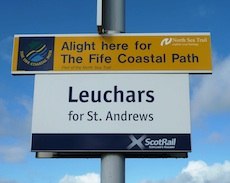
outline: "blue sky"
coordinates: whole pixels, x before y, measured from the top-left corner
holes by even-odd
[[[230,2],[226,0],[219,1],[213,0],[179,0],[175,1],[167,0],[158,1],[148,0],[143,1],[137,0],[126,0],[126,33],[191,32],[210,32],[212,37],[213,75],[190,75],[192,134],[192,151],[187,159],[126,159],[126,183],[180,183],[184,182],[195,183],[212,183],[216,182],[229,183],[230,177],[230,100],[230,28],[229,20],[230,14]],[[35,159],[35,154],[30,152],[30,144],[34,76],[11,76],[11,58],[14,34],[47,34],[96,33],[96,0],[61,0],[57,1],[53,0],[9,0],[0,2],[0,183],[95,183],[99,183],[100,167],[100,159]]]

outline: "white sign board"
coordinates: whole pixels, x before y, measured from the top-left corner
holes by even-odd
[[[75,75],[68,74],[64,75],[35,75],[34,102],[32,132],[32,151],[72,151],[76,152],[81,151],[117,151],[121,152],[132,151],[150,152],[173,151],[191,151],[190,135],[189,79],[187,74],[177,75],[151,74],[84,74]]]

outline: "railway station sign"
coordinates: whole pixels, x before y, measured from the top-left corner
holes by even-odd
[[[186,152],[191,151],[190,132],[189,81],[188,74],[174,74],[170,75],[160,74],[82,74],[74,75],[70,74],[60,75],[52,75],[40,74],[35,76],[34,100],[32,126],[32,151],[39,152],[79,152],[89,153],[120,152],[125,154],[134,153],[140,154],[149,153]]]
[[[210,33],[157,33],[155,34],[121,34],[107,35],[89,34],[67,35],[15,35],[14,42],[12,66],[12,73],[17,74],[57,73],[88,73],[109,72],[113,73],[118,72],[124,73],[128,72],[147,73],[212,73],[211,48]]]

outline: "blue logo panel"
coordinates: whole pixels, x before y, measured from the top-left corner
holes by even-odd
[[[54,37],[20,37],[19,39],[19,43],[18,62],[17,69],[23,71],[44,71],[53,70],[53,63],[54,55],[53,57],[54,49]]]
[[[32,134],[32,151],[71,151],[75,152],[80,151],[105,151],[103,152],[109,151],[130,152],[134,151],[145,152],[152,152],[183,151],[187,152],[191,150],[190,134]]]

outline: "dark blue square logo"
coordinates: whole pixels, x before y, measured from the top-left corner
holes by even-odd
[[[18,70],[27,71],[44,71],[53,70],[53,63],[54,55],[53,57],[54,47],[54,37],[20,37],[19,40],[19,44],[18,63],[17,68]]]

